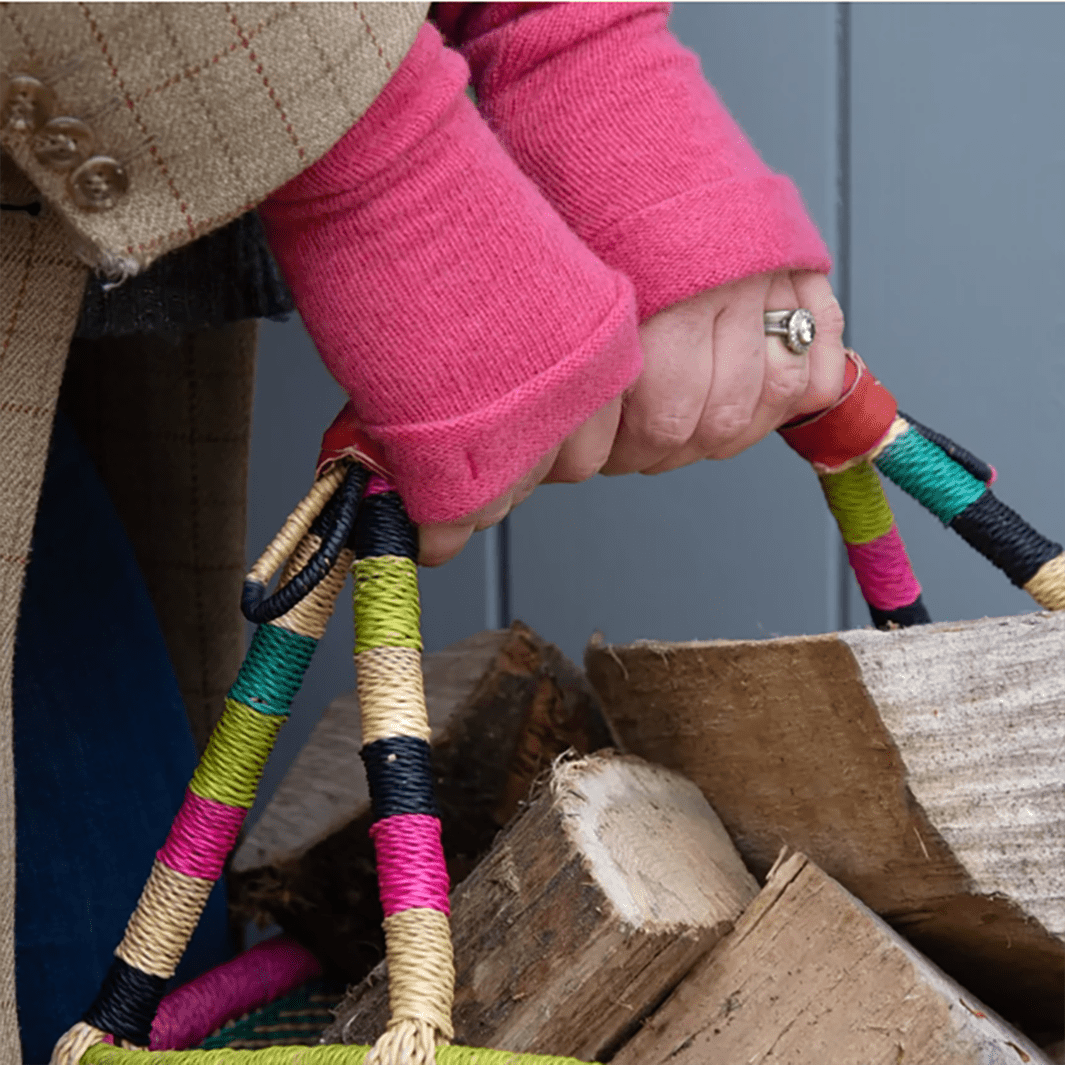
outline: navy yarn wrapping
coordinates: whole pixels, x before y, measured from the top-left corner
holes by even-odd
[[[125,1040],[136,1046],[148,1047],[152,1024],[167,983],[164,978],[143,972],[116,956],[94,1001],[82,1017],[85,1022],[103,1031],[112,1033],[117,1041]]]
[[[910,416],[899,411],[898,416],[908,422],[911,427],[923,437],[938,447],[954,461],[974,477],[986,484],[993,479],[993,471],[991,466],[945,436],[917,422]]]
[[[931,619],[920,594],[912,604],[890,610],[883,610],[867,603],[873,623],[877,629],[887,630],[897,627],[902,628],[931,623]]]
[[[304,566],[291,580],[272,595],[264,599],[265,586],[258,581],[246,580],[242,589],[241,610],[247,620],[260,624],[275,620],[290,610],[316,587],[328,575],[341,551],[351,536],[361,498],[369,478],[369,472],[360,465],[354,463],[345,478],[311,526],[310,531],[322,539],[321,545]]]
[[[365,765],[370,789],[373,817],[375,821],[402,814],[422,814],[440,817],[435,798],[429,743],[416,737],[403,736],[380,739],[364,747],[360,753]]]
[[[418,552],[417,529],[408,517],[398,494],[393,491],[369,496],[363,500],[355,526],[354,544],[357,558],[395,556],[417,560]]]
[[[1003,503],[989,490],[967,507],[950,522],[950,527],[998,568],[1004,571],[1014,585],[1022,587],[1034,576],[1045,563],[1063,552],[1062,545],[1049,540],[1032,528],[1015,512]]]

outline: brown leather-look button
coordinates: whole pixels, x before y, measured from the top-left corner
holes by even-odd
[[[71,196],[77,206],[90,211],[111,210],[128,189],[128,175],[115,159],[101,154],[88,159],[68,176],[68,186]]]
[[[78,166],[92,155],[94,144],[94,137],[89,127],[79,119],[71,117],[58,117],[50,119],[34,136],[31,145],[35,158],[43,165],[54,172],[63,173]]]
[[[0,105],[0,127],[13,132],[32,133],[41,128],[53,114],[55,103],[55,94],[51,88],[32,76],[24,74],[3,75],[2,98]]]

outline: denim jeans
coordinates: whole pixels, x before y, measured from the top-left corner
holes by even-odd
[[[16,639],[14,682],[14,728],[17,833],[16,978],[24,1061],[46,1063],[56,1040],[89,1006],[107,969],[196,764],[196,753],[167,652],[130,544],[91,461],[67,423],[58,418],[36,523]],[[179,983],[230,957],[224,889],[220,884],[214,891],[174,983]]]

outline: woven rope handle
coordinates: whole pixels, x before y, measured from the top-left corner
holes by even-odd
[[[449,922],[448,885],[430,762],[429,731],[421,664],[420,610],[417,571],[417,531],[406,514],[398,494],[381,477],[373,477],[356,523],[356,561],[354,567],[355,657],[364,746],[361,753],[369,780],[374,822],[370,831],[375,845],[389,972],[390,1022],[367,1061],[371,1065],[427,1065],[435,1060],[435,1048],[453,1038],[451,1019],[454,972]]]
[[[355,553],[345,546],[324,578],[286,613],[257,629],[247,656],[225,702],[225,710],[192,777],[182,805],[156,861],[100,991],[80,1022],[63,1035],[52,1054],[53,1065],[76,1065],[88,1048],[111,1036],[122,1046],[139,1048],[149,1045],[152,1023],[169,978],[174,973],[254,799],[263,768],[331,614]],[[318,482],[287,523],[254,571],[268,579],[283,563],[282,587],[322,548],[322,537],[314,526],[316,518],[346,475],[342,466]]]
[[[355,524],[353,551],[346,530],[317,528],[323,509],[342,483],[357,505],[367,473],[342,461],[322,475],[248,576],[258,595],[284,562],[281,586],[301,583],[284,614],[260,626],[134,913],[99,993],[82,1020],[61,1038],[53,1054],[53,1065],[76,1065],[77,1061],[133,1060],[103,1043],[109,1035],[124,1047],[145,1047],[166,982],[173,975],[255,795],[263,767],[331,613],[350,564],[354,561],[357,671],[366,764],[375,816],[372,831],[377,857],[389,967],[391,1016],[387,1032],[362,1058],[359,1048],[342,1048],[351,1056],[319,1059],[380,1065],[432,1065],[438,1047],[450,1042],[454,971],[449,927],[448,886],[430,766],[429,734],[422,679],[416,531],[388,482],[373,476]],[[848,548],[848,556],[877,625],[894,628],[930,620],[876,471],[880,471],[947,524],[1048,610],[1065,609],[1065,553],[993,496],[994,470],[955,444],[898,413],[894,398],[849,351],[848,374],[841,400],[826,411],[780,429],[786,441],[813,465]],[[475,1060],[489,1065],[495,1053],[444,1047],[439,1065]],[[566,1059],[528,1057],[528,1062],[561,1062]]]
[[[82,1065],[235,1065],[323,1065],[371,1065],[371,1047],[336,1044],[299,1047],[288,1045],[252,1050],[233,1051],[229,1049],[153,1052],[119,1049],[101,1044],[92,1047],[82,1059]],[[454,1046],[439,1047],[436,1065],[585,1065],[576,1059]]]
[[[1061,545],[1046,539],[996,498],[989,487],[995,479],[995,470],[947,438],[898,413],[895,400],[855,353],[849,352],[843,396],[831,408],[779,430],[788,444],[813,465],[845,543],[851,565],[877,628],[896,628],[929,622],[930,618],[877,473],[885,475],[969,543],[1047,610],[1065,610],[1065,554]]]

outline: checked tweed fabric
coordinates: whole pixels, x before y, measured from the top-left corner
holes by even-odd
[[[79,210],[71,203],[64,178],[41,165],[30,152],[28,138],[4,132],[2,144],[41,192],[56,204],[82,239],[93,263],[118,273],[136,272],[157,257],[237,217],[326,153],[370,105],[411,45],[425,15],[427,4],[349,3],[196,3],[19,3],[3,5],[0,27],[2,68],[7,74],[27,73],[47,83],[56,95],[57,112],[81,119],[94,131],[97,150],[115,158],[129,175],[129,192],[112,210],[96,213]]]

